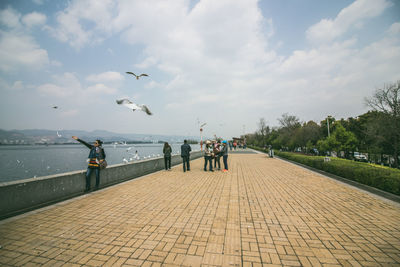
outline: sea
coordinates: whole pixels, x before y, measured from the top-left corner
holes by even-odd
[[[67,172],[87,169],[87,158],[90,150],[82,144],[70,144],[68,145],[26,145],[0,146],[0,182],[7,182],[50,175]],[[105,152],[108,165],[127,163],[152,158],[163,157],[163,144],[107,144],[103,146]],[[180,146],[183,144],[170,144],[172,149],[172,155],[180,154]],[[200,150],[200,144],[191,144],[192,151]]]

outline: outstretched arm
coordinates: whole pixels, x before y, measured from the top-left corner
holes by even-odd
[[[75,136],[72,136],[73,139],[78,141],[79,142],[83,144],[90,149],[94,148],[93,147],[93,145],[91,145]]]

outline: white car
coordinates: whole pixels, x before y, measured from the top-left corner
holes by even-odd
[[[366,162],[368,162],[368,160],[366,156],[362,154],[357,153],[357,155],[355,152],[354,157],[355,161]]]

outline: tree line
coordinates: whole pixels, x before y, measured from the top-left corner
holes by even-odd
[[[289,151],[299,151],[309,154],[317,153],[324,155],[334,151],[340,157],[352,159],[355,151],[368,154],[370,161],[377,163],[384,163],[399,168],[400,135],[400,80],[394,83],[385,84],[382,88],[378,88],[371,97],[364,99],[365,103],[371,110],[354,118],[350,117],[346,119],[339,119],[329,116],[318,123],[313,121],[303,122],[296,116],[285,113],[278,119],[279,123],[279,127],[270,127],[264,118],[260,118],[257,131],[251,134],[245,136],[247,144],[262,147],[269,147],[280,150]]]

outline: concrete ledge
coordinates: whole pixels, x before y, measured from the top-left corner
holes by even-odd
[[[86,170],[77,171],[53,175],[10,182],[0,183],[0,220],[55,203],[84,194]],[[159,158],[146,160],[125,164],[112,165],[101,171],[100,178],[100,188],[102,188],[158,171],[164,169],[164,158]],[[171,157],[171,165],[175,165],[182,164],[182,159],[180,155],[176,155]],[[196,151],[191,153],[191,160],[196,159],[204,155],[202,151]],[[94,187],[95,183],[95,174],[91,175],[91,186]]]

